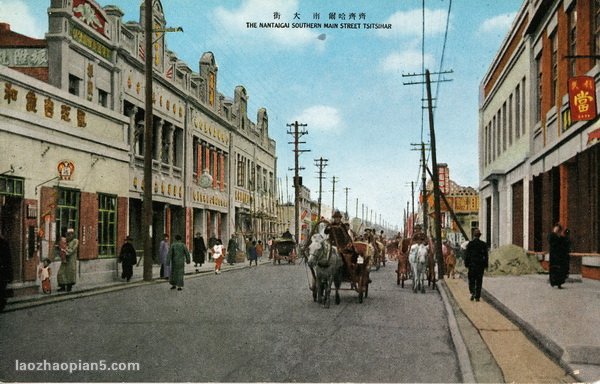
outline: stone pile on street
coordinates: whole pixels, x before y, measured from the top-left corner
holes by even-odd
[[[527,254],[523,248],[513,245],[505,245],[491,251],[489,255],[489,267],[485,275],[492,276],[519,275],[540,273],[544,273],[544,270],[541,266],[536,256]],[[467,270],[464,266],[463,259],[457,262],[456,270],[466,276]]]
[[[489,259],[489,267],[487,273],[489,275],[495,276],[506,275],[518,275],[540,273],[544,272],[536,256],[527,254],[524,249],[515,245],[504,245],[490,252]]]

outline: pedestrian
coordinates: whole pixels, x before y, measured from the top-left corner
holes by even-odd
[[[193,259],[196,273],[200,272],[198,268],[200,268],[205,261],[206,252],[207,250],[206,245],[202,236],[200,233],[196,233],[194,238],[193,249]]]
[[[122,271],[121,278],[129,282],[133,274],[133,267],[137,262],[137,255],[134,247],[132,243],[133,239],[129,236],[127,236],[124,243],[121,248],[118,260],[122,265]]]
[[[41,283],[42,293],[47,294],[51,294],[51,283],[50,279],[51,275],[50,260],[47,258],[45,258],[40,266],[38,270],[38,276]]]
[[[12,261],[10,247],[8,240],[4,236],[3,234],[0,234],[0,313],[5,307],[6,303],[6,299],[8,295],[7,289],[8,283],[12,282],[12,277],[13,273],[12,268]]]
[[[268,246],[269,255],[269,259],[270,261],[273,257],[274,253],[274,242],[275,238],[274,237],[270,237],[267,244]]]
[[[211,248],[210,252],[212,253],[212,257],[215,262],[215,274],[219,274],[221,273],[220,269],[224,258],[223,253],[224,252],[222,243],[220,239],[215,239],[215,243],[213,247]]]
[[[184,284],[184,277],[185,267],[184,263],[189,264],[191,263],[190,256],[190,252],[182,241],[181,235],[176,235],[175,241],[171,246],[168,253],[168,257],[170,268],[170,277],[169,281],[171,285],[171,289],[177,288],[177,290],[181,291]]]
[[[559,290],[562,289],[562,284],[564,284],[568,276],[569,270],[570,258],[569,254],[570,250],[570,241],[568,237],[569,229],[563,229],[562,224],[556,223],[552,231],[548,236],[549,248],[549,280],[551,287],[557,286]]]
[[[471,301],[480,301],[481,291],[484,272],[488,267],[488,248],[486,243],[480,240],[481,235],[481,231],[476,228],[473,233],[474,239],[469,242],[466,249],[465,263],[465,267],[468,268],[468,272],[469,290],[471,294]]]
[[[258,258],[256,246],[256,241],[252,241],[251,245],[250,246],[247,251],[248,252],[248,256],[250,268],[252,265],[253,260],[255,264],[257,267],[257,258]]]
[[[264,251],[264,247],[262,242],[263,241],[259,240],[256,246],[256,252],[258,260],[261,260],[262,262],[262,256]]]
[[[227,261],[229,265],[234,265],[236,260],[236,257],[238,249],[237,242],[235,238],[235,234],[232,234],[227,247]]]
[[[166,232],[163,236],[163,240],[161,240],[159,247],[159,261],[161,265],[160,273],[160,277],[165,279],[169,279],[170,275],[171,269],[170,265],[168,261],[168,255],[170,248],[169,236]]]
[[[66,240],[67,245],[64,250],[65,256],[65,261],[61,260],[61,264],[57,276],[57,280],[59,287],[58,291],[65,291],[70,292],[73,286],[76,282],[77,260],[77,253],[79,241],[75,237],[74,228],[67,229]]]

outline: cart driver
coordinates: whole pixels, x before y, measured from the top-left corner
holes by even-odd
[[[339,249],[343,249],[347,246],[352,246],[352,239],[348,232],[348,225],[342,222],[342,215],[339,210],[335,210],[334,214],[332,216],[332,221],[326,228],[324,232],[325,234],[329,235],[330,239]]]

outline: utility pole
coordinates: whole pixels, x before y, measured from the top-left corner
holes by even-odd
[[[308,124],[301,124],[296,121],[292,124],[287,124],[288,127],[294,127],[293,132],[288,129],[287,133],[292,135],[294,140],[293,142],[287,142],[294,145],[293,151],[295,155],[295,165],[293,169],[289,167],[289,170],[294,170],[295,174],[294,179],[295,201],[295,238],[298,246],[300,243],[300,237],[299,218],[300,214],[299,210],[300,198],[300,188],[301,184],[299,175],[299,171],[305,168],[299,166],[299,155],[303,152],[308,152],[311,150],[303,150],[299,149],[299,144],[304,144],[307,142],[299,141],[299,138],[309,133],[304,128]]]
[[[319,183],[318,205],[318,210],[317,221],[321,219],[321,215],[322,195],[322,181],[324,177],[323,175],[324,173],[324,169],[327,165],[328,159],[325,159],[322,157],[318,159],[315,159],[315,164],[319,169],[318,175]]]
[[[152,24],[153,19],[152,12],[152,0],[144,0],[145,11],[144,16],[145,50],[145,111],[144,150],[143,215],[143,221],[142,234],[144,245],[143,279],[146,281],[152,281],[152,266],[153,262],[152,253],[152,211],[153,199],[152,194],[153,190],[152,185],[152,164],[153,138],[153,107],[152,102],[153,80],[153,62],[152,55],[153,49],[152,45],[153,41]]]
[[[349,218],[348,207],[348,193],[350,189],[349,187],[346,187],[344,188],[345,192],[345,209],[346,217]]]
[[[332,216],[334,211],[335,213],[335,188],[336,182],[340,181],[338,180],[340,179],[335,176],[332,176],[332,182],[333,186],[332,193]]]
[[[439,175],[437,163],[436,145],[432,99],[431,88],[431,74],[429,70],[425,70],[425,82],[427,97],[427,104],[429,120],[431,153],[432,155],[432,175],[434,199],[435,231],[436,242],[435,246],[436,250],[436,258],[438,265],[438,279],[443,279],[444,273],[444,267],[442,251],[441,226],[441,209],[439,183]],[[424,161],[423,177],[426,178],[426,162]],[[439,74],[448,73],[452,73],[452,70],[438,73]],[[424,145],[422,142],[422,152],[424,158]],[[442,79],[444,80],[436,80],[439,82],[451,80]],[[422,201],[426,202],[426,195]],[[406,75],[409,76],[416,76],[414,75]],[[409,83],[412,84],[419,84],[417,83]]]

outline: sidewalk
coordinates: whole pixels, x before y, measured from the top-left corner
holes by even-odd
[[[134,267],[134,272],[133,276],[129,282],[119,278],[109,282],[99,283],[92,283],[88,282],[84,279],[80,279],[73,287],[72,292],[57,292],[57,287],[53,285],[51,294],[45,294],[39,293],[31,295],[27,295],[8,298],[7,304],[3,312],[7,312],[25,308],[48,304],[71,299],[99,294],[141,285],[168,283],[167,279],[160,278],[160,265],[153,265],[152,281],[143,281],[143,266]],[[194,267],[194,262],[185,265],[185,278],[189,278],[214,273],[214,263],[211,259],[198,268]],[[248,261],[237,263],[230,265],[224,261],[221,268],[221,272],[225,272],[249,267]],[[263,257],[259,264],[272,263],[267,257]]]
[[[477,329],[502,370],[507,382],[571,381],[563,373],[567,372],[582,382],[594,382],[600,380],[600,292],[600,282],[575,276],[567,281],[563,289],[551,288],[548,282],[548,275],[542,274],[530,274],[532,275],[483,277],[483,302],[470,302],[467,283],[464,279],[450,279],[444,280],[461,309]],[[543,355],[537,356],[523,335],[545,353],[554,364],[546,360]],[[503,321],[498,317],[498,312],[511,321]],[[532,376],[524,376],[526,371],[530,371]],[[535,376],[534,371],[541,372],[541,376]],[[534,355],[532,362],[527,359]],[[557,364],[563,371],[557,370]]]

